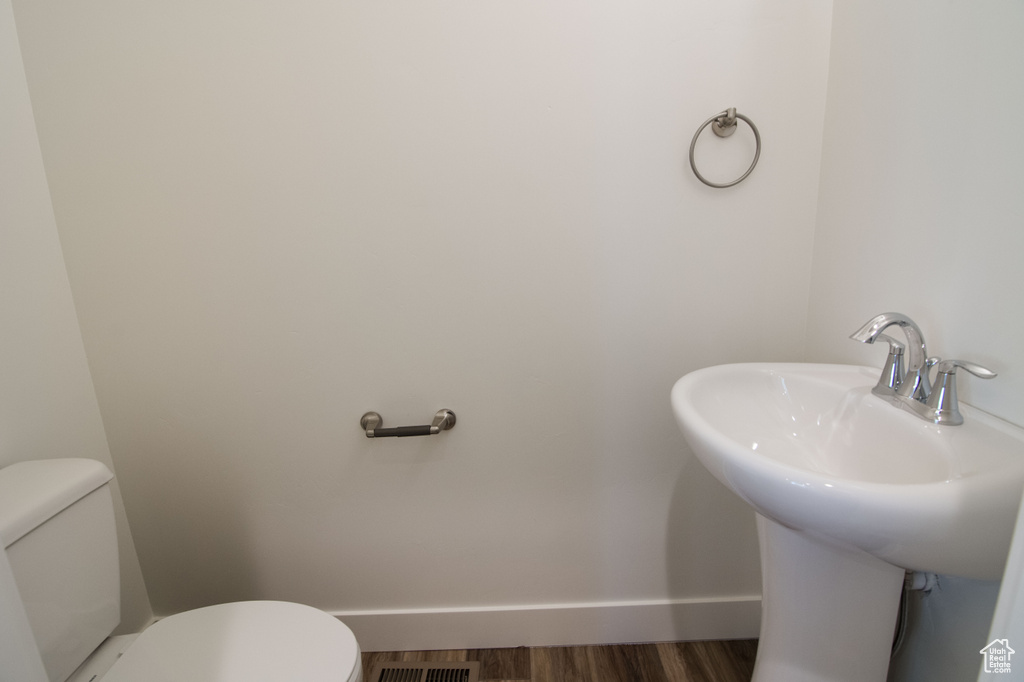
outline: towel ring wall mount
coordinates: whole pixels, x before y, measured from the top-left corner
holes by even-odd
[[[761,150],[761,140],[759,132],[755,124],[747,117],[737,112],[735,108],[730,108],[716,114],[708,119],[699,127],[692,140],[689,149],[689,162],[694,173],[701,182],[713,188],[726,188],[736,185],[748,177],[757,164]],[[703,177],[696,167],[694,156],[695,146],[699,137],[710,124],[713,132],[719,137],[727,137],[735,133],[737,126],[737,120],[742,120],[750,127],[755,137],[756,148],[751,166],[737,179],[728,183],[714,183]]]

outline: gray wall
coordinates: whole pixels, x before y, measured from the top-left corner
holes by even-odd
[[[0,3],[0,119],[0,289],[0,467],[22,460],[67,457],[89,457],[113,466],[86,359],[55,224],[10,4]],[[137,630],[153,618],[116,481],[113,486],[120,549],[122,588],[122,630],[129,632]]]

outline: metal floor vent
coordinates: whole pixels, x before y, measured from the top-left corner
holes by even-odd
[[[479,676],[479,662],[391,662],[377,663],[373,670],[368,682],[478,682]]]

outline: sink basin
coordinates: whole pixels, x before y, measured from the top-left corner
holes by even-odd
[[[884,680],[904,569],[992,580],[1001,578],[1024,486],[1024,430],[967,405],[960,405],[965,422],[959,426],[933,425],[871,393],[880,370],[846,365],[761,363],[714,366],[687,374],[675,384],[670,399],[684,437],[704,467],[757,512],[763,575],[762,630],[754,681]]]
[[[711,367],[693,372],[678,381],[672,392],[672,403],[681,429],[698,458],[716,477],[761,514],[791,528],[813,533],[854,546],[886,561],[908,569],[994,580],[1001,577],[1024,484],[1024,430],[965,404],[961,408],[966,423],[958,426],[939,426],[924,421],[870,393],[879,373],[878,369],[841,365],[787,364],[740,364]]]

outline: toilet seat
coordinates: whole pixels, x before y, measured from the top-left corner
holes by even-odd
[[[102,678],[102,682],[250,682],[361,682],[362,672],[359,647],[351,630],[329,614],[306,605],[274,601],[249,601],[204,607],[165,618],[145,629]]]

